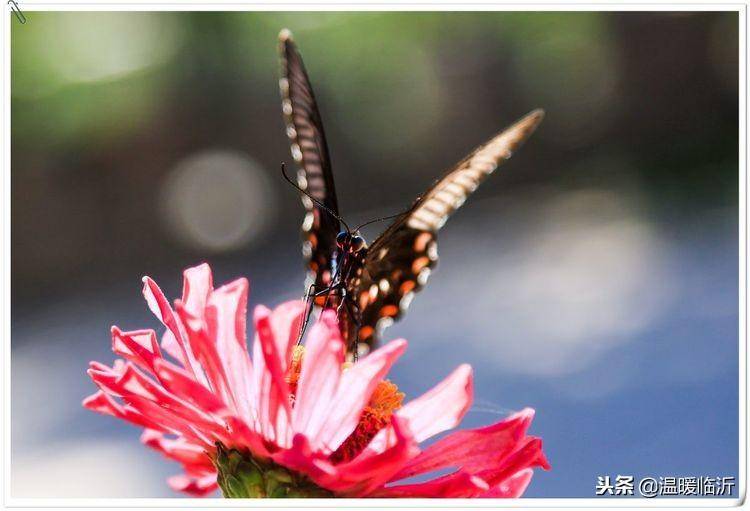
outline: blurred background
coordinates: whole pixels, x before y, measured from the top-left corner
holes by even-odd
[[[411,347],[394,369],[393,378],[410,397],[427,390],[463,361],[475,366],[476,401],[463,426],[487,424],[528,405],[538,410],[531,433],[542,436],[553,471],[536,473],[528,497],[592,497],[597,475],[738,476],[738,18],[736,13],[225,13],[27,12],[28,23],[12,29],[12,496],[174,496],[163,480],[179,468],[138,444],[138,429],[83,410],[79,402],[95,389],[85,373],[89,359],[111,363],[109,326],[131,329],[158,326],[140,296],[141,276],[148,273],[174,298],[180,294],[182,268],[209,260],[218,284],[245,275],[251,279],[251,304],[273,305],[302,295],[304,275],[298,235],[303,209],[296,193],[278,176],[281,161],[292,162],[280,112],[276,35],[283,26],[294,32],[315,88],[328,135],[341,210],[350,223],[400,211],[451,165],[514,120],[537,106],[548,112],[542,127],[513,159],[488,181],[440,231],[440,265],[404,320],[387,330],[385,338],[406,337]],[[371,241],[385,225],[373,225],[365,232]]]

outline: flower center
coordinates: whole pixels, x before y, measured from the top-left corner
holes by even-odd
[[[356,428],[331,456],[331,461],[338,463],[349,461],[362,451],[379,431],[389,424],[392,414],[402,406],[404,395],[395,384],[388,380],[381,380],[377,386],[362,413]],[[304,346],[296,346],[293,353],[286,380],[289,385],[293,404],[299,378],[304,351]],[[346,364],[344,370],[348,369]]]

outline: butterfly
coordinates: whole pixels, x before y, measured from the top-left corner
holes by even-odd
[[[308,268],[307,310],[306,325],[314,304],[323,308],[335,308],[349,353],[364,354],[376,345],[381,331],[402,316],[416,293],[424,286],[438,259],[436,236],[446,220],[496,167],[508,159],[534,131],[543,118],[543,110],[534,110],[477,148],[437,180],[403,213],[398,215],[388,228],[368,246],[358,230],[367,223],[352,229],[339,214],[330,157],[320,114],[306,69],[290,32],[284,28],[278,36],[282,75],[279,81],[282,99],[282,107],[293,158],[299,166],[296,183],[283,172],[286,179],[299,190],[306,213],[302,226],[304,255]]]

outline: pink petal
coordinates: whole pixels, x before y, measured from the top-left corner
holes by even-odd
[[[256,414],[253,405],[253,366],[247,351],[246,340],[246,316],[248,289],[249,285],[247,279],[240,279],[223,286],[211,293],[206,306],[207,337],[215,341],[216,351],[222,366],[228,392],[238,414],[246,421],[251,421]]]
[[[216,481],[216,473],[197,477],[191,477],[182,474],[170,477],[167,481],[169,486],[174,490],[198,497],[203,497],[215,492],[218,488]]]
[[[213,466],[207,453],[203,446],[192,444],[179,437],[175,439],[167,438],[163,433],[149,429],[143,431],[140,439],[143,444],[161,453],[166,457],[185,465],[199,467],[212,470]]]
[[[154,364],[155,359],[161,359],[162,355],[157,342],[154,330],[142,330],[123,332],[115,326],[111,327],[112,343],[112,348],[114,352],[155,375]]]
[[[256,336],[253,349],[253,360],[256,365],[255,378],[255,385],[257,404],[256,408],[259,416],[259,425],[264,437],[283,447],[287,446],[291,440],[291,432],[289,426],[289,419],[291,415],[291,409],[288,385],[285,380],[285,372],[282,368],[283,364],[280,356],[287,351],[283,340],[278,340],[274,338],[270,317],[271,313],[266,307],[257,306],[254,313]]]
[[[155,422],[147,416],[143,415],[131,407],[121,405],[115,401],[112,397],[100,390],[94,394],[84,399],[82,405],[86,408],[95,412],[114,417],[131,423],[137,426],[159,430],[166,431],[161,425]]]
[[[317,455],[313,452],[307,439],[304,435],[298,434],[293,436],[291,445],[289,449],[283,449],[273,454],[272,459],[278,464],[286,467],[294,471],[304,474],[312,480],[318,486],[332,490],[335,489],[338,479],[338,472],[336,468],[323,457]]]
[[[192,315],[198,317],[202,316],[209,296],[213,289],[213,280],[211,270],[208,264],[204,263],[200,265],[186,269],[183,273],[183,287],[182,302],[186,310]]]
[[[281,357],[281,368],[285,373],[288,368],[288,364],[291,359],[292,351],[297,341],[300,328],[304,315],[306,305],[304,301],[294,300],[283,303],[275,308],[271,314],[271,326],[278,351]]]
[[[318,436],[327,419],[328,411],[335,402],[334,397],[341,375],[344,358],[344,345],[334,311],[329,310],[324,312],[320,320],[310,329],[295,398],[295,405],[292,411],[292,422],[293,430],[306,436],[310,442],[313,450],[319,450]]]
[[[172,309],[163,293],[155,282],[147,276],[143,278],[143,294],[152,313],[169,329],[180,348],[182,360],[187,361],[186,368],[194,373],[195,377],[200,381],[205,382],[205,378],[186,340],[180,324]]]
[[[223,434],[223,428],[205,413],[168,392],[140,372],[131,363],[126,363],[123,370],[119,372],[98,364],[92,364],[89,374],[97,385],[111,394],[122,396],[125,401],[132,404],[135,409],[166,427],[190,434],[194,428],[201,428],[205,431],[211,431],[219,434]]]
[[[534,437],[526,437],[520,447],[505,458],[496,457],[482,470],[476,474],[483,478],[491,486],[495,486],[502,483],[510,478],[517,473],[528,468],[539,467],[549,470],[550,466],[542,450],[542,443],[541,439]]]
[[[235,416],[223,416],[223,418],[227,426],[228,434],[230,438],[230,443],[225,443],[225,447],[249,448],[255,457],[265,458],[270,456],[265,444],[263,437],[255,431],[249,428],[247,424],[240,418]]]
[[[419,483],[387,487],[377,491],[371,496],[387,498],[471,498],[488,492],[489,487],[485,481],[464,471],[458,471],[423,483]]]
[[[343,372],[335,395],[333,399],[333,406],[327,415],[325,424],[320,428],[320,434],[317,444],[326,446],[328,450],[335,451],[354,430],[357,425],[364,406],[368,403],[376,387],[406,348],[407,342],[401,339],[392,341],[368,355]]]
[[[408,420],[409,426],[414,435],[417,442],[421,442],[440,432],[456,427],[460,422],[471,405],[473,398],[473,385],[472,368],[465,364],[460,366],[438,385],[418,398],[411,401],[395,413],[399,416]]]
[[[394,415],[389,429],[393,438],[386,443],[390,446],[380,453],[366,449],[351,461],[336,466],[340,474],[337,486],[337,490],[341,493],[352,496],[365,496],[386,483],[407,461],[418,453],[419,449],[407,425],[406,421]]]
[[[518,472],[506,480],[479,496],[485,498],[518,498],[522,495],[532,479],[533,473],[533,469],[529,468]]]
[[[170,330],[166,330],[162,335],[160,345],[164,352],[180,363],[182,366],[187,368],[189,364],[185,358],[180,345],[177,341],[174,335]]]
[[[140,413],[153,419],[160,427],[156,429],[163,429],[170,433],[183,436],[190,442],[203,445],[209,448],[213,447],[214,443],[217,439],[224,442],[226,437],[225,431],[210,426],[205,424],[195,424],[191,421],[177,415],[153,402],[136,395],[122,397],[122,399]]]
[[[224,364],[217,350],[217,346],[207,331],[205,321],[201,318],[197,318],[189,314],[184,308],[182,302],[176,301],[176,311],[184,327],[192,349],[206,377],[209,386],[233,412],[237,412],[237,407],[234,401],[234,395],[224,368]]]
[[[419,455],[408,463],[395,479],[403,479],[420,473],[424,473],[448,467],[462,467],[470,472],[474,473],[500,457],[506,456],[520,447],[524,435],[533,417],[534,412],[530,409],[526,409],[508,418],[491,426],[470,430],[457,431],[432,444]]]
[[[163,359],[156,360],[155,372],[167,390],[194,405],[199,409],[209,413],[226,413],[226,404],[220,399],[209,389],[200,383],[194,380],[189,373]]]

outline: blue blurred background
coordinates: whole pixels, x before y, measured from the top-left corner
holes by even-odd
[[[149,274],[173,297],[179,296],[182,268],[207,260],[221,283],[245,274],[251,281],[251,304],[274,304],[301,296],[303,279],[298,230],[303,212],[297,196],[277,175],[280,161],[291,161],[282,122],[277,87],[276,35],[283,26],[294,31],[315,87],[328,134],[341,209],[354,223],[401,210],[443,171],[484,140],[533,108],[544,107],[548,117],[527,145],[474,195],[440,233],[440,265],[404,320],[386,331],[386,338],[406,337],[411,345],[391,376],[410,397],[425,391],[463,361],[474,365],[477,401],[464,426],[490,423],[527,405],[538,410],[531,432],[543,437],[553,471],[536,473],[527,497],[592,497],[597,475],[738,476],[738,18],[736,13],[135,13],[28,13],[28,24],[12,23],[12,496],[174,496],[163,480],[179,468],[139,445],[137,429],[83,410],[79,401],[94,390],[85,373],[89,359],[111,363],[109,327],[157,327],[140,296],[140,276]],[[367,231],[371,240],[382,226]]]

